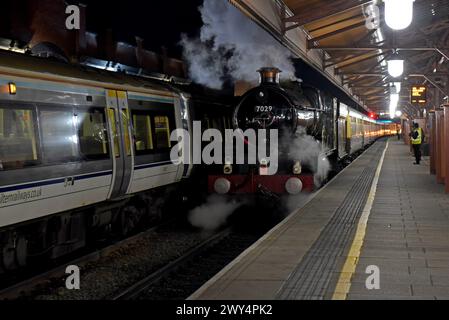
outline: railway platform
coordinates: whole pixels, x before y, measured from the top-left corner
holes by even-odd
[[[437,183],[434,176],[429,175],[429,163],[426,159],[420,167],[415,165],[408,146],[395,139],[378,141],[360,157],[317,193],[302,207],[257,242],[190,297],[191,300],[306,300],[329,299],[341,300],[348,299],[449,299],[449,198],[444,192],[444,186]]]

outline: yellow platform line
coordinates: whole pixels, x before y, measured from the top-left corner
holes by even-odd
[[[386,153],[389,146],[388,140],[384,150],[375,175],[368,198],[367,202],[363,210],[361,217],[357,226],[357,231],[346,260],[341,272],[336,288],[333,295],[332,300],[346,300],[351,287],[351,280],[356,270],[358,264],[366,233],[367,226],[371,211],[375,198],[378,184]]]

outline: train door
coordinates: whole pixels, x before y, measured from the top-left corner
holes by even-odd
[[[113,181],[109,196],[110,199],[125,195],[128,191],[133,172],[134,165],[134,161],[132,144],[131,125],[127,97],[126,92],[120,91],[109,90],[107,96],[108,116],[109,120],[111,137],[113,148],[114,159],[113,164]]]
[[[352,144],[354,143],[353,134],[353,121],[354,119],[348,114],[346,118],[346,150],[347,154],[351,154],[352,152]]]

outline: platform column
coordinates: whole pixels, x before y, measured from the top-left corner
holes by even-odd
[[[434,111],[429,112],[430,132],[430,142],[429,140],[430,146],[430,173],[433,175],[437,174],[436,173],[436,142],[435,144],[436,138],[436,116]]]
[[[438,183],[445,183],[444,177],[444,173],[443,169],[444,165],[443,140],[444,128],[443,123],[444,115],[444,111],[439,110],[435,112],[436,118],[436,137],[435,141],[436,145],[436,175]]]
[[[446,189],[445,187],[446,193],[449,193],[449,161],[446,160],[449,160],[449,104],[443,106],[444,110],[444,146],[445,162],[444,160],[445,173],[446,173],[445,177]]]

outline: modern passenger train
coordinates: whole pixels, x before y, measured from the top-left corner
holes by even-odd
[[[230,124],[231,111],[221,112],[216,110],[230,110],[230,106],[214,102],[214,109],[211,102],[199,96],[193,97],[169,82],[78,66],[17,54],[2,52],[0,56],[0,273],[27,265],[28,258],[43,255],[53,259],[84,247],[89,240],[111,232],[126,235],[144,222],[158,215],[157,200],[169,198],[181,180],[190,176],[193,165],[173,164],[170,158],[171,142],[170,136],[173,129],[190,130],[192,118],[209,119],[215,126]]]

